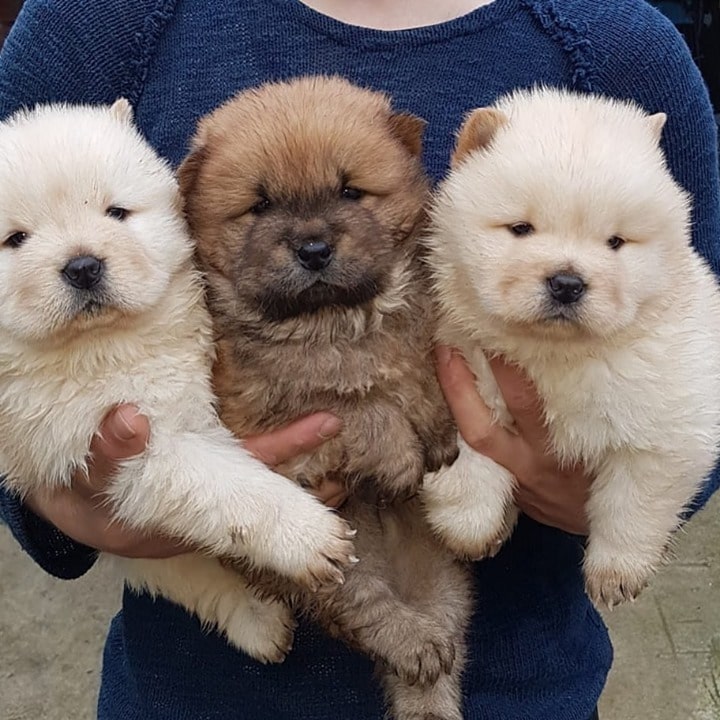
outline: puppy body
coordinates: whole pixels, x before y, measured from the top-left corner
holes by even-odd
[[[513,425],[485,358],[498,354],[519,365],[535,384],[543,402],[553,450],[565,464],[581,462],[595,478],[587,506],[590,532],[584,566],[588,593],[594,601],[612,605],[639,593],[663,559],[681,515],[715,464],[720,436],[720,297],[713,274],[689,245],[687,196],[672,180],[658,144],[665,116],[649,116],[629,104],[547,90],[518,93],[470,116],[459,135],[453,171],[438,193],[428,247],[443,314],[439,339],[461,348],[477,375],[479,390],[504,425]],[[512,502],[513,476],[462,443],[458,462],[426,480],[424,496],[431,524],[457,554],[481,557],[495,551],[511,531],[517,514]]]
[[[318,620],[331,633],[377,659],[396,719],[460,718],[459,681],[464,659],[464,634],[471,606],[466,570],[431,535],[415,496],[427,468],[437,469],[456,455],[455,431],[435,377],[431,356],[434,323],[416,240],[428,188],[419,161],[422,128],[416,119],[393,114],[386,98],[336,79],[311,78],[267,86],[240,95],[201,122],[192,153],[180,169],[190,225],[197,239],[200,262],[207,275],[209,301],[218,337],[214,381],[222,419],[236,433],[252,433],[278,426],[313,411],[329,410],[343,419],[343,430],[315,452],[281,466],[280,471],[303,485],[316,485],[326,478],[342,479],[353,493],[340,512],[358,532],[355,545],[360,559],[340,587],[310,593],[274,574],[242,568],[249,580],[269,597],[281,597]]]
[[[49,106],[17,115],[0,126],[0,234],[4,241],[0,254],[0,462],[8,488],[22,495],[70,486],[73,472],[85,470],[90,443],[105,413],[117,403],[132,402],[150,419],[151,434],[147,451],[122,463],[106,494],[116,519],[130,527],[175,537],[212,554],[237,557],[308,584],[341,579],[339,568],[352,551],[344,522],[249,455],[217,418],[210,381],[213,352],[211,327],[172,173],[134,130],[129,105],[120,100],[111,108]],[[215,558],[188,554],[169,561],[123,561],[125,571],[134,586],[145,586],[179,603],[263,655],[276,656],[276,645],[233,623],[237,606],[254,608],[258,601]],[[278,604],[260,611],[283,627],[290,621],[286,610]]]

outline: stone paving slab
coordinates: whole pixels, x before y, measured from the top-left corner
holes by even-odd
[[[600,706],[602,716],[610,720],[720,720],[720,497],[715,497],[688,525],[679,537],[675,561],[656,578],[652,585],[634,604],[623,606],[605,614],[615,646],[615,663]]]

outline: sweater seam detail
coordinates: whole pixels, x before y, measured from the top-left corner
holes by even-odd
[[[555,0],[522,0],[541,27],[551,39],[558,44],[566,54],[572,65],[572,87],[577,90],[587,92],[593,92],[596,88],[597,63],[592,43],[588,38],[589,32],[588,23],[575,21],[562,14]]]
[[[165,30],[167,24],[174,16],[178,0],[156,0],[156,6],[145,18],[142,30],[136,32],[133,39],[134,55],[129,64],[130,74],[127,98],[134,107],[139,103],[143,93],[150,65],[157,51],[160,37]]]

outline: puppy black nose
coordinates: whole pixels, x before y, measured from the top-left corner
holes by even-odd
[[[586,286],[582,278],[576,275],[559,274],[554,276],[547,278],[546,283],[551,296],[558,302],[564,304],[571,304],[576,302],[581,299],[585,292]]]
[[[71,259],[63,269],[62,273],[66,281],[74,288],[82,290],[89,290],[99,283],[103,276],[104,272],[104,265],[102,261],[92,256],[82,256]]]
[[[304,244],[297,249],[297,256],[301,265],[308,270],[317,271],[321,270],[328,266],[332,259],[333,251],[332,247],[323,241],[313,241]]]

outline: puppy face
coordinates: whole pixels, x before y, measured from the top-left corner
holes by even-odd
[[[555,336],[608,336],[630,326],[665,295],[673,281],[673,260],[687,243],[688,201],[667,172],[658,143],[665,116],[648,116],[635,107],[596,98],[580,97],[547,90],[515,94],[494,108],[474,111],[460,131],[451,174],[439,195],[434,213],[433,247],[443,295],[450,291],[465,309],[457,312],[468,318],[481,316],[519,332]]]
[[[427,188],[419,160],[423,122],[410,116],[393,114],[386,96],[357,88],[342,80],[330,78],[308,78],[286,83],[272,84],[241,94],[201,121],[192,152],[181,168],[180,176],[189,222],[197,240],[199,257],[208,274],[213,294],[227,313],[277,323],[331,309],[365,306],[398,292],[397,272],[407,257],[406,243],[422,217]]]
[[[30,113],[18,114],[0,126],[0,328],[10,336],[27,341],[44,341],[54,337],[61,339],[153,306],[164,290],[172,273],[188,258],[188,248],[180,244],[182,223],[177,188],[171,172],[133,129],[130,108],[124,100],[110,108],[44,107]]]

